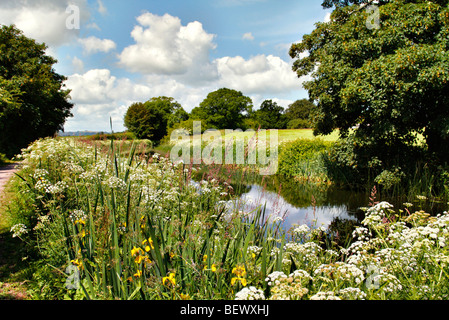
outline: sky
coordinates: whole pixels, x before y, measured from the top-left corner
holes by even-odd
[[[328,20],[330,11],[322,8],[319,0],[130,0],[3,0],[0,4],[0,24],[14,24],[27,36],[47,44],[47,53],[58,60],[54,67],[55,71],[67,77],[65,87],[70,90],[73,117],[68,118],[64,126],[64,131],[110,131],[110,118],[115,132],[124,131],[123,118],[129,106],[135,102],[143,102],[158,96],[173,97],[188,113],[202,102],[209,93],[224,87],[237,90],[252,99],[255,111],[265,99],[271,99],[285,108],[295,100],[309,97],[301,85],[308,77],[298,78],[291,68],[294,60],[287,54],[291,45],[300,41],[303,35],[313,31],[315,23]]]

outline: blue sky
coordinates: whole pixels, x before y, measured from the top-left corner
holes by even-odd
[[[265,99],[271,99],[286,107],[295,100],[307,97],[307,93],[300,85],[306,78],[298,79],[291,69],[292,59],[287,55],[290,45],[301,40],[302,36],[312,31],[316,22],[325,21],[330,11],[321,8],[321,1],[291,0],[219,0],[213,1],[199,0],[131,1],[107,0],[42,0],[36,1],[18,0],[4,0],[0,5],[0,24],[13,23],[27,35],[49,46],[48,53],[58,58],[56,71],[68,77],[66,85],[71,91],[71,100],[75,105],[72,118],[67,119],[65,131],[88,130],[109,131],[109,117],[113,118],[113,131],[123,131],[123,117],[129,105],[137,101],[145,101],[155,96],[171,96],[188,111],[199,104],[210,92],[225,87],[238,90],[252,99],[256,110]],[[72,29],[69,24],[79,17],[79,28]]]

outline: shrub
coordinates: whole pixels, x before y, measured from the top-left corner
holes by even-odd
[[[282,175],[308,181],[328,181],[328,178],[322,157],[324,152],[328,151],[333,144],[332,142],[328,142],[318,139],[298,139],[281,145],[279,154],[278,173]]]

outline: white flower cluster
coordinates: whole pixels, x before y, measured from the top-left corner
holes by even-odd
[[[87,217],[86,213],[82,210],[75,210],[70,214],[69,218],[73,221],[71,222],[82,221],[86,221],[88,217]]]
[[[279,285],[282,278],[287,278],[287,274],[286,276],[283,272],[277,271],[273,271],[275,272],[270,273],[265,280],[267,282],[268,286]]]
[[[19,237],[23,235],[28,233],[27,227],[23,224],[20,223],[13,226],[10,231],[13,233],[12,237]]]
[[[299,235],[305,235],[309,233],[310,232],[310,228],[307,225],[303,224],[303,225],[296,227],[293,231],[294,234]]]
[[[389,211],[394,206],[389,203],[384,201],[385,202],[380,202],[374,206],[369,208],[366,213],[365,219],[361,223],[365,225],[374,228],[381,226],[383,223],[383,219],[388,215]]]
[[[263,291],[253,286],[248,287],[250,288],[246,287],[244,288],[237,293],[235,297],[235,300],[265,300],[265,297]]]
[[[310,300],[340,300],[342,299],[337,296],[336,296],[334,292],[330,291],[323,292],[321,291],[317,293],[310,297]]]

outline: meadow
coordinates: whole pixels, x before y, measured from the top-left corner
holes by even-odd
[[[280,228],[283,217],[275,214],[267,215],[263,203],[252,212],[241,211],[244,204],[236,202],[235,191],[230,182],[211,169],[194,182],[192,178],[202,168],[186,164],[174,164],[158,153],[148,155],[146,143],[130,142],[123,153],[123,142],[111,141],[99,143],[93,141],[62,138],[40,139],[23,151],[21,169],[9,185],[12,194],[6,211],[11,218],[11,234],[25,243],[30,266],[29,293],[33,299],[209,299],[292,299],[329,300],[350,299],[448,299],[449,287],[448,262],[449,213],[445,212],[432,216],[422,211],[415,211],[408,202],[398,209],[386,202],[374,201],[367,205],[364,221],[353,230],[351,242],[340,245],[333,234],[319,226],[299,225],[288,230]],[[292,133],[286,130],[284,137],[288,140]]]

